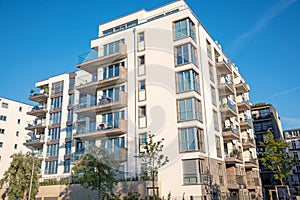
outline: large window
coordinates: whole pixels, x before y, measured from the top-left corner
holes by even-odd
[[[177,75],[177,92],[181,92],[193,90],[199,92],[198,74],[195,71],[191,70],[187,70],[189,71],[178,72]]]
[[[216,145],[217,157],[223,158],[222,157],[221,146],[220,137],[216,136],[215,140],[216,138]]]
[[[53,145],[48,145],[47,150],[47,157],[49,157],[58,156],[59,148],[59,144],[51,144]]]
[[[61,95],[60,97],[52,98],[51,101],[51,108],[53,109],[57,108],[61,108],[62,106],[63,97]]]
[[[185,128],[179,130],[180,134],[180,151],[183,152],[194,151],[196,150],[204,152],[204,139],[203,130],[202,130],[198,128]]]
[[[125,65],[121,63],[117,63],[115,64],[114,64],[104,68],[103,73],[103,80],[119,76],[120,72],[120,66],[124,66]]]
[[[71,78],[70,80],[69,78],[69,90],[73,90],[75,86],[75,78]]]
[[[219,181],[220,185],[224,185],[223,169],[223,168],[221,163],[218,163],[218,169]]]
[[[205,180],[205,169],[204,160],[198,159],[191,159],[189,160],[182,160],[183,170],[183,183],[184,185],[188,185],[203,184]]]
[[[50,124],[56,124],[61,122],[61,112],[57,112],[53,113],[50,113]]]
[[[216,107],[217,103],[216,94],[216,90],[212,85],[211,88],[211,94],[213,106],[214,104]]]
[[[202,121],[202,119],[201,106],[200,101],[195,98],[189,98],[187,99],[179,100],[178,103],[179,107],[178,111],[179,111],[178,115],[179,117],[179,121],[194,120],[194,119],[197,120]]]
[[[68,111],[67,120],[68,122],[72,122],[73,120],[73,109],[69,109]]]
[[[115,87],[117,88],[112,88],[105,90],[103,90],[103,94],[102,95],[104,100],[103,103],[106,103],[107,101],[108,100],[113,102],[118,101],[119,101],[120,90],[123,91],[126,89],[123,87]],[[100,101],[101,103],[101,100]]]
[[[64,82],[62,81],[54,83],[52,85],[52,94],[60,93],[63,92],[63,86]]]
[[[219,131],[219,124],[218,115],[217,111],[213,110],[213,114],[214,128],[215,130]]]
[[[208,61],[209,69],[210,80],[213,82],[215,81],[214,72],[214,66],[209,62]]]
[[[70,159],[68,159],[64,161],[64,173],[69,173],[70,171],[70,162],[71,164]]]
[[[178,39],[189,37],[188,36],[194,39],[195,37],[195,29],[194,24],[188,17],[187,19],[183,19],[179,21],[174,22],[175,36],[176,41]]]
[[[70,155],[71,153],[71,148],[72,144],[70,140],[69,142],[66,142],[65,145],[65,155]]]
[[[58,161],[56,160],[54,161],[50,161],[45,163],[45,174],[56,174],[57,172],[58,165]]]
[[[118,53],[120,50],[120,43],[124,43],[125,42],[123,38],[122,40],[117,41],[112,43],[110,43],[106,45],[104,45],[104,51],[103,53],[105,53],[102,55],[106,56],[111,54]]]
[[[271,128],[272,128],[272,122],[270,121],[265,121],[261,122],[257,122],[253,123],[254,125],[254,129],[256,132],[261,131],[266,131]]]
[[[124,148],[125,146],[125,141],[124,137],[119,137],[121,138],[109,138],[107,141],[107,149],[108,153],[109,153],[115,156],[115,157],[119,157],[119,148]]]
[[[176,50],[176,65],[178,65],[190,63],[195,63],[193,64],[197,65],[196,53],[196,49],[192,44],[188,43],[189,44],[180,45],[182,46],[177,46],[175,50]]]
[[[48,136],[49,136],[49,140],[55,140],[60,139],[60,126],[59,128],[55,128],[49,129]]]
[[[99,127],[101,129],[118,128],[119,126],[119,121],[120,119],[124,119],[125,118],[124,111],[120,111],[122,112],[117,112],[102,114],[102,119],[101,128]]]

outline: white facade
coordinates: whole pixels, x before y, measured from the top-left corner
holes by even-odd
[[[24,129],[27,125],[27,121],[31,120],[34,118],[26,113],[32,109],[31,105],[26,104],[12,100],[6,98],[0,97],[0,179],[2,178],[4,173],[10,165],[11,160],[11,156],[15,153],[21,152],[26,153],[31,150],[23,145],[28,137],[27,133],[29,132]]]

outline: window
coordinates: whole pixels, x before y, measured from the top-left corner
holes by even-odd
[[[107,145],[106,143],[108,153],[114,155],[115,157],[119,157],[119,148],[124,148],[125,146],[125,138],[123,137],[119,137],[121,138],[110,138],[106,141]]]
[[[186,19],[185,19],[178,21],[174,23],[175,35],[175,40],[188,37],[188,36],[194,39],[195,35],[195,30],[194,23],[188,18]]]
[[[297,152],[293,152],[293,154],[294,158],[298,159],[298,153]]]
[[[17,131],[16,134],[17,138],[19,135],[19,131]]]
[[[146,106],[140,106],[139,109],[139,117],[146,117]]]
[[[72,125],[70,125],[66,127],[66,138],[71,138],[72,136],[72,129],[73,129]]]
[[[2,108],[8,108],[8,103],[6,103],[2,102]]]
[[[193,151],[198,150],[202,152],[204,152],[204,137],[203,130],[202,130],[198,128],[184,128],[186,129],[181,129],[179,130],[180,134],[180,151],[183,152]]]
[[[118,128],[119,126],[119,121],[120,119],[124,119],[125,117],[124,111],[120,111],[122,112],[117,112],[102,114],[102,123],[98,126],[102,126],[98,128],[101,130],[104,129],[114,128]]]
[[[209,69],[210,80],[213,82],[215,81],[214,73],[214,69],[213,65],[209,62],[208,61]]]
[[[6,121],[7,120],[7,116],[0,115],[0,120],[2,121]]]
[[[50,124],[56,124],[61,122],[61,112],[57,112],[53,113],[50,113]]]
[[[179,121],[193,120],[197,120],[202,121],[201,105],[199,100],[198,100],[194,98],[190,98],[186,99],[180,100],[178,102],[179,107],[178,111],[179,109],[178,117],[179,115]]]
[[[104,104],[108,102],[108,101],[112,101],[114,102],[119,101],[120,90],[123,91],[126,89],[123,87],[115,87],[117,88],[113,88],[101,91],[103,92],[102,94],[103,100],[101,99],[99,100],[100,104],[102,101]]]
[[[21,123],[21,119],[18,119],[17,122],[19,125]]]
[[[139,151],[142,152],[145,150],[143,148],[147,141],[147,133],[142,133],[140,134],[139,135]]]
[[[66,142],[65,145],[65,153],[66,155],[70,155],[71,153],[71,148],[72,144],[70,140],[69,142]]]
[[[120,43],[123,43],[124,45],[125,41],[124,39],[121,40],[117,41],[104,45],[104,53],[103,55],[105,56],[120,52]]]
[[[222,157],[221,146],[220,137],[217,136],[215,137],[216,141],[216,147],[217,157],[223,158]]]
[[[138,59],[138,64],[140,65],[144,65],[145,63],[145,56],[143,55],[141,56],[139,56]]]
[[[3,146],[3,142],[0,142],[0,148],[4,147]]]
[[[207,51],[207,56],[212,59],[212,55],[211,46],[210,42],[207,40],[206,39]]]
[[[59,148],[59,144],[54,144],[52,145],[48,145],[47,150],[47,157],[49,157],[58,156]]]
[[[67,120],[68,122],[72,122],[73,120],[73,109],[69,109],[68,112]]]
[[[52,85],[52,94],[55,94],[63,92],[63,86],[64,82],[62,81],[54,83]]]
[[[139,80],[139,90],[145,90],[145,80],[141,80],[140,82]]]
[[[295,141],[291,141],[291,149],[296,149],[296,142]]]
[[[219,131],[219,124],[218,115],[217,111],[213,110],[213,114],[214,128],[215,130]]]
[[[111,65],[107,67],[104,68],[103,73],[103,80],[119,76],[120,68],[120,63],[116,63],[118,64]]]
[[[198,159],[193,159],[189,160],[182,160],[183,168],[183,183],[184,185],[203,184],[205,180],[205,169],[204,160]]]
[[[215,105],[217,105],[216,94],[216,89],[212,86],[211,85],[211,89],[212,101],[213,105],[217,106]]]
[[[222,164],[220,163],[218,163],[218,169],[219,181],[220,185],[224,185],[223,171]]]
[[[45,164],[45,174],[56,174],[57,172],[58,165],[58,161],[56,160],[54,161],[47,161]]]
[[[52,98],[51,101],[51,107],[52,109],[61,108],[62,106],[63,98],[61,95],[60,97]]]
[[[49,129],[48,133],[49,139],[47,140],[55,140],[60,139],[60,130],[61,132],[60,127],[56,128]]]
[[[0,129],[0,134],[5,134],[5,129]]]
[[[19,107],[19,112],[22,112],[22,107]]]
[[[71,78],[70,80],[69,78],[69,90],[73,90],[75,86],[75,78]]]
[[[68,105],[74,105],[74,93],[72,94],[70,94],[69,97]]]
[[[143,42],[145,38],[144,37],[144,32],[140,32],[142,33],[138,33],[138,42]]]
[[[196,49],[193,45],[189,43],[190,44],[186,44],[179,46],[176,47],[176,66],[178,65],[190,63],[195,63],[193,64],[197,65],[196,54]]]
[[[64,173],[69,173],[70,171],[70,162],[71,164],[70,159],[68,159],[64,161]]]
[[[14,147],[14,149],[17,149],[17,146],[19,145],[15,144]]]
[[[196,74],[196,72],[192,70],[187,70],[189,71],[185,71],[177,73],[177,92],[191,91],[192,90],[199,92],[198,74]]]
[[[139,76],[144,75],[145,75],[146,71],[145,70],[145,56],[143,55],[141,56],[139,56],[138,59],[138,74]]]

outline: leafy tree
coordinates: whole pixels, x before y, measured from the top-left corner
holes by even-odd
[[[74,179],[80,183],[83,187],[98,191],[98,200],[106,199],[104,200],[111,199],[116,199],[117,197],[113,194],[113,189],[116,183],[115,172],[118,167],[118,162],[114,156],[108,153],[106,149],[99,147],[91,147],[89,152],[88,152],[83,155],[72,169],[72,175]]]
[[[274,139],[274,137],[271,131],[268,131],[266,137],[265,137],[263,142],[260,142],[260,145],[264,147],[265,151],[264,152],[260,152],[261,158],[258,159],[262,162],[262,165],[270,170],[274,173],[274,178],[279,181],[281,185],[284,185],[287,178],[290,172],[290,171],[297,161],[294,157],[290,156],[286,151],[289,145],[284,141],[281,139]]]
[[[140,152],[138,156],[137,157],[141,158],[142,162],[147,164],[147,168],[143,168],[142,170],[143,176],[144,179],[152,181],[153,196],[155,200],[156,199],[155,188],[155,177],[157,177],[158,173],[158,169],[165,165],[168,161],[169,163],[168,157],[162,154],[163,148],[164,147],[162,143],[164,139],[162,139],[156,142],[152,139],[155,137],[151,133],[148,137],[144,147],[143,146],[144,151]]]
[[[0,187],[1,187],[5,184],[9,184],[8,193],[8,198],[11,199],[16,199],[21,198],[25,200],[28,199],[34,199],[35,196],[38,192],[39,183],[38,178],[37,169],[40,163],[40,161],[36,159],[35,160],[33,156],[28,156],[23,154],[20,152],[21,153],[13,154],[12,157],[12,161],[9,168],[5,171],[3,177],[0,181]],[[29,194],[31,178],[32,178],[32,185],[30,198],[28,198]],[[34,170],[32,172],[32,170],[34,166]]]

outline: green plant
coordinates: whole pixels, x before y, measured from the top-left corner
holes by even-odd
[[[240,152],[239,149],[235,148],[234,148],[230,154],[231,157],[236,156],[240,156]]]
[[[140,195],[141,196],[139,193],[135,192],[130,192],[124,196],[123,199],[124,200],[136,200],[140,199]]]

